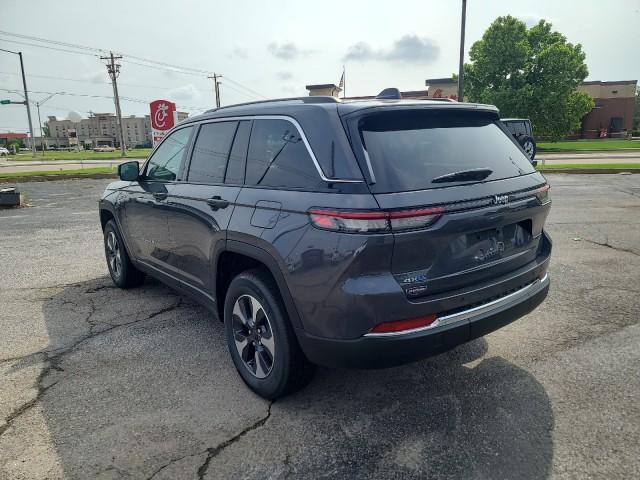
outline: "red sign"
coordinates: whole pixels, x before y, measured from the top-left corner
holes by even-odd
[[[157,100],[150,103],[152,129],[163,131],[171,129],[174,125],[174,113],[176,110],[176,105],[170,101],[164,100]]]

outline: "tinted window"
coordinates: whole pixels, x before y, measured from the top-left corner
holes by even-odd
[[[225,183],[230,184],[242,184],[244,180],[246,158],[249,140],[250,128],[251,122],[247,121],[241,121],[237,129],[227,167],[225,179]]]
[[[218,122],[214,123],[203,124],[199,131],[195,142],[189,167],[188,180],[192,182],[211,183],[223,183],[226,169],[227,159],[236,128],[238,122]]]
[[[493,171],[484,181],[496,180],[531,173],[535,171],[528,160],[510,136],[503,131],[490,117],[474,112],[459,112],[429,111],[425,110],[407,110],[378,113],[361,118],[358,125],[360,136],[371,162],[376,181],[372,188],[375,192],[395,192],[443,187],[443,183],[431,183],[434,178],[451,173],[469,169],[487,168]],[[470,182],[451,182],[447,186]]]
[[[249,148],[246,172],[246,185],[261,185],[274,187],[311,188],[323,185],[321,180],[305,145],[302,140],[298,131],[292,123],[285,120],[255,120],[252,129]]]
[[[511,122],[506,122],[505,124],[510,132],[515,135],[524,135],[528,134],[528,133],[525,122],[519,121],[515,121]]]
[[[178,174],[182,160],[184,156],[192,129],[192,127],[185,127],[170,134],[161,144],[151,157],[147,166],[146,178],[165,181],[171,181],[175,180]]]

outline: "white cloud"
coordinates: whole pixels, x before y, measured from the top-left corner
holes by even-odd
[[[314,51],[307,49],[303,49],[299,47],[293,42],[285,42],[280,44],[275,42],[271,42],[267,47],[267,49],[274,57],[285,60],[290,60],[310,55]]]
[[[292,72],[286,71],[281,71],[276,73],[276,77],[278,80],[285,81],[290,80],[294,77],[293,76]]]
[[[166,92],[167,99],[173,101],[187,101],[196,100],[200,98],[201,94],[193,84],[188,84],[172,89]]]
[[[420,37],[416,35],[406,35],[395,41],[389,48],[375,49],[365,42],[359,42],[351,46],[344,57],[344,60],[361,61],[367,61],[371,60],[410,63],[430,63],[435,61],[439,57],[440,49],[435,41],[426,37]]]

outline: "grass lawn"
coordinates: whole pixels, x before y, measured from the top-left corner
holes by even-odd
[[[553,142],[541,142],[537,143],[537,150],[540,152],[558,152],[581,151],[596,151],[619,150],[640,148],[640,140],[610,139],[597,139],[593,140],[572,140]]]
[[[597,164],[558,164],[550,165],[546,164],[543,166],[539,163],[536,170],[543,171],[548,170],[571,169],[636,169],[640,169],[640,163],[619,163]]]
[[[11,155],[7,157],[10,160],[24,161],[33,160],[86,160],[109,159],[119,159],[121,154],[119,150],[112,152],[94,152],[90,150],[82,151],[45,151],[43,156],[42,152],[38,151],[35,159],[31,153],[23,152],[16,155]],[[127,151],[127,158],[146,158],[152,149],[132,149]]]
[[[0,178],[15,178],[20,177],[43,176],[75,175],[82,174],[107,174],[111,173],[115,175],[117,169],[108,167],[97,167],[93,168],[75,169],[51,171],[32,171],[18,172],[4,173],[0,171]]]

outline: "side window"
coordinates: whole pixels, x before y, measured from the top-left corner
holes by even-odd
[[[238,122],[229,121],[212,123],[202,125],[198,133],[194,146],[188,173],[188,181],[206,183],[222,183],[224,180],[227,160]]]
[[[242,184],[244,181],[245,167],[249,138],[251,122],[247,121],[241,121],[238,126],[229,158],[225,179],[225,183],[230,184]]]
[[[516,135],[517,134],[516,127],[516,123],[514,122],[504,122],[504,124],[508,130],[512,135]]]
[[[521,135],[525,135],[527,134],[527,130],[524,122],[517,122],[516,125],[516,134]]]
[[[297,129],[291,122],[284,120],[268,120],[255,120],[252,129],[247,160],[245,184],[276,187],[303,188],[311,188],[323,185],[307,149]]]
[[[146,171],[146,179],[165,181],[171,181],[175,180],[179,171],[182,160],[184,156],[191,132],[193,127],[185,127],[170,134],[162,143],[154,153],[150,159]]]

